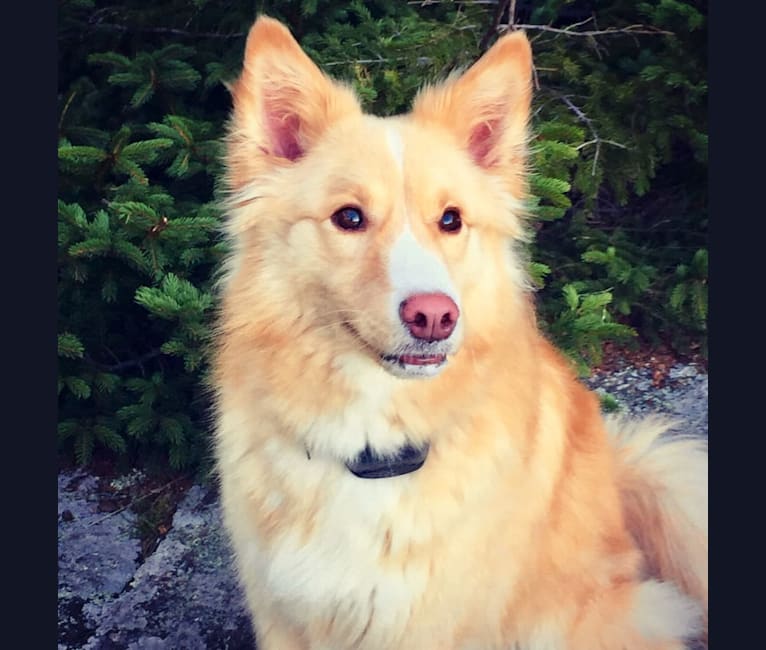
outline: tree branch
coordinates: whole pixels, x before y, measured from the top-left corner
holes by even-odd
[[[137,366],[141,367],[143,363],[147,361],[163,354],[160,348],[156,348],[135,359],[120,362],[110,365],[100,363],[91,358],[86,356],[86,359],[93,365],[106,372],[116,372]]]
[[[499,25],[503,15],[512,0],[503,0],[498,3],[491,23],[481,40],[479,46],[479,51],[484,52],[487,48],[491,39],[498,31]],[[511,23],[513,19],[513,12],[511,12]],[[515,0],[513,0],[513,4],[515,5]]]
[[[422,7],[437,4],[441,4],[446,2],[453,3],[455,0],[408,0],[407,5],[418,5]],[[462,0],[461,4],[465,4],[488,5],[497,4],[499,0]]]
[[[116,516],[146,498],[155,494],[162,492],[183,479],[187,479],[189,476],[183,475],[172,480],[164,485],[154,489],[132,500],[126,505],[118,509],[111,512],[97,520],[91,522],[86,526],[89,528],[100,524],[112,517]]]
[[[497,28],[501,33],[512,29],[519,29],[549,32],[557,34],[562,34],[570,36],[601,36],[627,34],[666,35],[674,35],[674,32],[672,32],[649,26],[637,24],[628,26],[623,28],[613,28],[579,31],[573,31],[573,28],[590,20],[590,18],[585,21],[577,23],[565,28],[556,28],[546,25],[522,24],[502,25]]]
[[[246,35],[244,32],[238,32],[226,34],[215,32],[192,32],[185,30],[174,28],[163,27],[149,28],[133,28],[123,25],[108,23],[99,22],[91,24],[93,28],[106,29],[114,31],[146,33],[169,34],[177,35],[186,37],[203,38],[218,38],[223,39],[240,38]]]
[[[579,150],[587,146],[601,142],[615,146],[624,149],[629,149],[626,145],[611,140],[605,139],[594,139],[583,143],[574,148],[577,150]]]
[[[411,57],[399,57],[391,58],[377,57],[379,58],[347,60],[333,61],[320,64],[320,67],[331,67],[340,65],[357,64],[390,63],[388,62],[403,61],[412,61]],[[418,65],[426,65],[432,61],[432,57],[418,57],[413,61]]]
[[[623,144],[614,141],[601,138],[595,128],[592,119],[590,118],[566,96],[554,91],[554,94],[559,97],[578,118],[587,125],[594,138],[575,147],[578,151],[587,146],[595,144],[596,147],[594,155],[591,175],[595,175],[597,164],[599,158],[602,143],[609,144],[624,149],[629,149],[629,147]]]

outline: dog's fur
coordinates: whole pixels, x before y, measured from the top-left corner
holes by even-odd
[[[521,240],[532,51],[523,33],[506,34],[466,73],[421,91],[409,115],[383,119],[363,114],[351,89],[322,75],[280,23],[261,16],[248,37],[242,74],[231,87],[234,105],[227,150],[228,230],[233,249],[221,279],[222,300],[214,368],[217,407],[216,451],[225,517],[261,650],[491,650],[672,650],[707,628],[707,454],[704,442],[665,435],[667,423],[603,421],[597,398],[577,381],[569,366],[539,332],[516,241]],[[461,312],[455,331],[445,340],[427,344],[410,336],[396,309],[403,299],[424,291],[450,295]],[[362,480],[344,466],[368,444],[379,453],[392,452],[406,443],[430,443],[430,452],[422,469],[393,479]],[[448,355],[442,366],[387,363],[383,356],[433,351]],[[361,231],[342,231],[330,217],[348,205],[361,210],[368,222]],[[464,228],[444,233],[437,223],[447,208],[459,210]]]

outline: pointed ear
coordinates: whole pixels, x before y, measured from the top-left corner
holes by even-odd
[[[450,78],[440,85],[423,89],[414,102],[413,115],[415,119],[439,124],[453,132],[478,166],[511,180],[523,172],[526,158],[527,126],[530,111],[532,59],[530,44],[523,32],[514,32],[499,39],[476,63],[460,76]]]
[[[235,187],[249,180],[257,173],[275,165],[288,165],[302,157],[313,145],[331,123],[348,114],[361,113],[359,103],[351,89],[326,77],[303,51],[285,26],[273,19],[262,16],[256,20],[247,38],[242,74],[231,86],[234,108],[230,132],[228,155],[230,177]]]

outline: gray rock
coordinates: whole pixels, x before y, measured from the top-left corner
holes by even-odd
[[[133,535],[135,515],[127,510],[115,514],[98,512],[98,503],[92,498],[97,489],[97,479],[80,471],[59,474],[58,481],[59,508],[58,529],[58,557],[59,579],[58,600],[59,640],[67,648],[68,639],[79,639],[95,629],[95,622],[89,612],[94,605],[110,602],[122,592],[131,580],[138,565],[140,543]]]
[[[67,645],[67,649],[81,648],[88,650],[117,649],[166,649],[203,650],[207,648],[234,649],[253,649],[255,645],[243,598],[231,566],[231,553],[223,532],[218,505],[210,487],[194,486],[187,493],[175,513],[171,530],[145,562],[136,567],[126,588],[116,597],[105,600],[94,598],[82,606],[82,615],[92,628],[92,633],[78,645]]]

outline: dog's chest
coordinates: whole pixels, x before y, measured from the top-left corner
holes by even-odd
[[[339,641],[364,637],[370,640],[357,647],[379,647],[396,639],[405,628],[413,606],[425,592],[429,578],[428,559],[415,557],[406,550],[417,547],[429,533],[418,520],[419,514],[402,499],[402,491],[408,482],[406,477],[377,480],[362,480],[348,475],[319,504],[313,524],[308,532],[284,534],[266,548],[255,540],[251,548],[257,559],[269,597],[301,627],[323,625],[329,630],[329,638]]]

